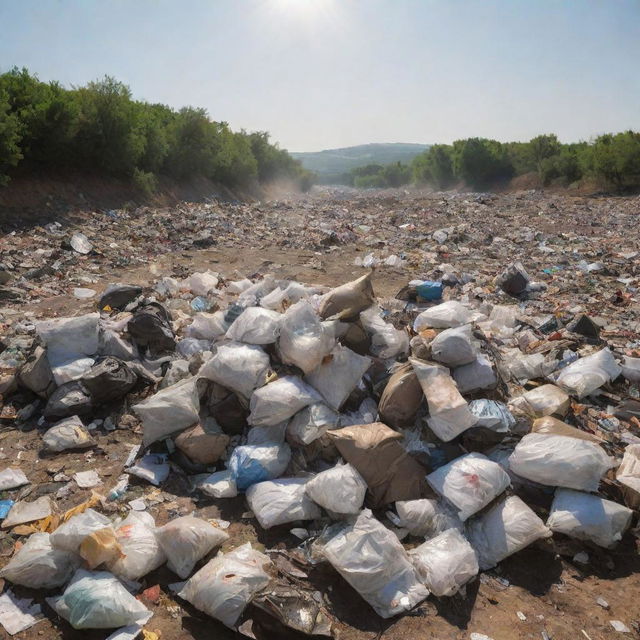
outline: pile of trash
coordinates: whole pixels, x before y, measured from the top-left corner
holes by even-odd
[[[334,568],[382,619],[409,612],[430,596],[451,598],[482,573],[531,544],[552,545],[551,537],[565,536],[610,550],[629,534],[640,504],[640,356],[608,344],[589,315],[552,314],[543,321],[526,307],[544,287],[531,281],[522,264],[513,263],[496,275],[490,296],[476,297],[471,283],[411,279],[394,299],[377,300],[370,273],[333,289],[268,276],[232,281],[213,271],[194,273],[183,280],[163,276],[150,287],[116,284],[104,291],[92,313],[20,324],[0,354],[1,420],[15,434],[37,429],[42,466],[67,451],[93,451],[102,435],[126,434],[126,456],[112,458],[117,469],[106,483],[87,457],[87,466],[70,477],[53,466],[54,480],[40,491],[23,493],[32,481],[16,459],[0,472],[0,526],[15,548],[0,574],[12,587],[51,591],[45,604],[76,629],[119,629],[117,638],[136,638],[154,614],[137,595],[148,575],[165,565],[176,579],[162,588],[221,623],[255,638],[256,628],[286,626],[304,634],[333,636],[337,625],[323,597],[299,577],[321,563]],[[290,533],[299,543],[288,550],[235,543],[226,521],[186,512],[160,524],[151,513],[153,492],[170,494],[179,478],[203,504],[243,501],[260,529]],[[38,622],[41,609],[8,589],[0,598],[0,622],[11,635]],[[78,488],[93,490],[89,499],[62,509]],[[152,493],[136,497],[147,482]]]

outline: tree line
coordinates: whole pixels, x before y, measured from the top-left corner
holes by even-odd
[[[81,87],[68,89],[55,82],[42,82],[26,69],[15,68],[0,75],[0,185],[6,184],[13,175],[64,171],[70,169],[131,179],[133,184],[148,194],[155,192],[161,175],[180,181],[200,176],[232,188],[249,188],[258,183],[266,184],[284,179],[305,190],[311,186],[313,176],[284,150],[271,143],[267,132],[233,132],[226,123],[211,120],[205,109],[188,106],[177,111],[165,105],[134,100],[129,87],[109,76]]]

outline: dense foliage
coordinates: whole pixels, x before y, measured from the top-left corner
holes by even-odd
[[[133,100],[129,87],[109,77],[69,90],[54,82],[43,83],[26,70],[15,69],[0,75],[0,184],[6,184],[13,172],[19,171],[23,174],[38,171],[73,169],[129,178],[143,191],[152,192],[156,188],[158,177],[164,175],[180,180],[202,176],[231,187],[247,187],[259,181],[263,184],[285,180],[306,190],[311,186],[311,174],[286,152],[270,142],[267,133],[232,132],[226,123],[212,121],[204,109],[186,107],[176,111],[167,106]]]

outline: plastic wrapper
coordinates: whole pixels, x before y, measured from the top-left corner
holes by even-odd
[[[195,573],[178,594],[182,598],[206,614],[232,628],[238,620],[254,595],[268,585],[270,580],[269,574],[264,570],[272,564],[267,556],[253,549],[250,543],[246,543],[226,554],[220,554]]]
[[[371,274],[369,273],[356,280],[346,283],[329,291],[322,299],[319,308],[319,315],[323,320],[331,317],[347,320],[357,317],[359,313],[372,305],[375,301],[375,297],[371,282]]]
[[[452,375],[461,394],[466,394],[476,392],[482,390],[495,388],[497,384],[497,378],[491,360],[483,354],[479,354],[471,363],[461,366],[455,368]]]
[[[457,508],[459,518],[464,521],[487,505],[504,491],[510,484],[509,476],[500,465],[490,460],[480,453],[470,453],[454,460],[438,469],[427,476],[427,480],[433,489]]]
[[[551,384],[546,384],[526,392],[522,396],[531,408],[537,417],[542,417],[553,414],[564,416],[568,411],[570,404],[570,398],[563,390],[556,386]]]
[[[500,433],[507,433],[517,422],[505,404],[501,402],[487,399],[479,399],[469,402],[469,411],[476,417],[477,421],[474,426],[477,427],[484,427]]]
[[[105,516],[90,508],[81,513],[73,516],[66,522],[60,525],[50,536],[50,544],[55,548],[77,553],[84,538],[90,534],[103,528],[111,526],[111,521]]]
[[[326,431],[337,427],[340,420],[340,416],[328,406],[322,403],[316,403],[304,408],[292,418],[287,427],[287,434],[290,440],[297,444],[309,444],[324,435]]]
[[[251,412],[248,419],[249,424],[256,426],[264,426],[275,425],[288,419],[308,405],[322,401],[322,398],[316,390],[303,382],[299,377],[287,376],[278,379],[256,390],[252,395],[250,401],[250,408]]]
[[[301,520],[313,520],[320,517],[321,512],[317,505],[307,495],[305,490],[306,478],[286,478],[284,479],[261,482],[253,485],[246,491],[247,501],[262,528],[267,529],[278,525]]]
[[[444,329],[461,326],[470,323],[474,315],[469,308],[457,301],[451,300],[429,308],[417,316],[414,322],[413,328],[418,333],[424,329],[431,328],[439,328]]]
[[[276,478],[283,474],[287,467],[291,458],[291,449],[286,443],[280,444],[273,444],[237,446],[232,452],[228,462],[228,467],[238,490],[242,491],[256,483]]]
[[[600,446],[594,443],[572,437],[532,433],[523,437],[516,447],[509,460],[510,469],[519,476],[546,485],[557,486],[585,491],[597,491],[601,477],[614,465],[614,460],[608,456]]]
[[[229,535],[203,519],[191,516],[185,516],[173,520],[156,530],[157,539],[167,558],[167,566],[181,578],[186,579],[191,573],[196,563],[213,549],[228,539]]]
[[[430,539],[452,528],[462,530],[464,525],[452,508],[436,499],[427,498],[407,501],[397,501],[395,505],[399,520],[399,526],[408,530],[411,535],[424,537]]]
[[[468,364],[476,360],[477,352],[472,340],[471,325],[464,325],[444,330],[435,337],[431,343],[431,351],[433,360],[437,361],[449,367],[457,367]]]
[[[509,496],[493,506],[487,511],[469,522],[467,530],[467,537],[476,551],[480,569],[484,571],[493,567],[507,557],[519,551],[539,539],[550,537],[551,532],[540,518],[517,496]]]
[[[406,331],[401,329],[397,329],[390,323],[385,321],[381,316],[381,308],[375,305],[360,313],[360,322],[371,340],[370,353],[375,356],[383,359],[394,358],[409,351],[409,337]]]
[[[478,563],[474,549],[459,531],[455,529],[450,529],[440,534],[436,537],[422,544],[409,552],[410,559],[416,569],[421,580],[434,596],[453,596],[468,582],[476,576],[479,570]]]
[[[411,609],[428,596],[430,592],[421,582],[405,550],[394,534],[373,517],[371,511],[364,510],[353,524],[343,529],[324,545],[322,552],[326,558],[350,585],[370,604],[377,614],[384,618],[389,618]]]
[[[259,307],[248,307],[235,319],[227,331],[226,336],[230,340],[252,344],[261,345],[265,345],[275,343],[278,338],[282,314],[266,309]]]
[[[547,524],[552,531],[564,534],[570,537],[591,542],[604,548],[612,548],[621,540],[623,535],[630,525],[633,514],[632,510],[624,506],[591,494],[565,489],[557,489],[555,494]]]
[[[338,514],[354,514],[359,512],[363,504],[367,488],[365,481],[355,468],[349,464],[339,464],[316,475],[306,482],[306,493],[314,502],[330,512]]]
[[[571,394],[581,398],[594,392],[608,382],[612,381],[622,373],[622,368],[619,366],[609,348],[604,348],[596,353],[579,359],[563,369],[557,377],[557,383]]]

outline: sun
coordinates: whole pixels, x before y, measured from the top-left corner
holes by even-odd
[[[303,18],[313,18],[324,14],[332,8],[335,4],[335,0],[267,0],[271,5],[273,10],[293,16],[297,16]]]

